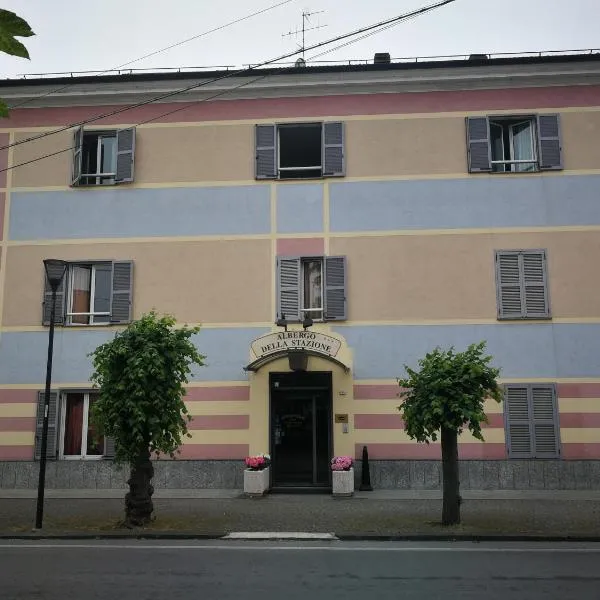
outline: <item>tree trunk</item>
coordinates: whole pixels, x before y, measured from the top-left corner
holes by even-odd
[[[452,429],[442,428],[441,433],[442,466],[443,472],[443,500],[442,523],[444,526],[460,524],[460,506],[459,483],[459,465],[458,460],[457,431]]]
[[[137,527],[146,525],[150,522],[153,510],[153,506],[152,497],[154,489],[151,483],[154,473],[154,469],[150,457],[150,452],[147,450],[142,452],[136,461],[131,466],[130,478],[127,483],[130,489],[125,498],[125,511],[126,515],[125,524],[128,527]]]

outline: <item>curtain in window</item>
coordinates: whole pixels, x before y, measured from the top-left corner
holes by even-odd
[[[322,288],[322,263],[319,259],[314,261],[306,261],[303,266],[304,274],[304,280],[303,284],[304,294],[304,308],[307,309],[323,309]],[[309,312],[303,314],[313,319],[321,319],[323,315],[322,310],[316,310]]]
[[[65,412],[65,420],[64,443],[63,452],[65,456],[81,455],[82,447],[82,439],[84,408],[84,394],[71,393],[66,395]]]
[[[90,301],[91,279],[92,266],[80,266],[74,265],[71,273],[72,281],[72,303],[71,312],[76,313],[86,313],[90,312]],[[89,324],[89,316],[81,315],[83,316],[72,316],[72,323]]]
[[[92,423],[91,413],[93,404],[98,397],[94,395],[89,395],[88,420],[87,445],[86,451],[86,455],[90,456],[93,455],[102,455],[104,451],[104,438],[97,439],[96,435],[96,431]]]
[[[533,149],[532,126],[530,121],[515,124],[511,127],[513,146],[514,160],[534,160]],[[516,163],[513,170],[521,172],[534,170],[534,164],[533,163]]]

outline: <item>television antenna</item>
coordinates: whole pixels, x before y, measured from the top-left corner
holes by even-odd
[[[293,36],[297,38],[300,34],[302,37],[302,43],[298,46],[302,52],[302,60],[298,59],[297,63],[300,67],[306,64],[304,53],[305,45],[305,38],[306,32],[321,29],[327,27],[327,25],[318,25],[312,26],[310,19],[312,16],[326,12],[324,11],[318,11],[310,12],[305,9],[302,13],[302,27],[294,30],[282,35],[282,38]]]

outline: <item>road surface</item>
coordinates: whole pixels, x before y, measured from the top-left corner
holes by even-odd
[[[0,541],[0,597],[12,600],[40,598],[52,600],[107,598],[117,600],[178,599],[239,600],[277,599],[294,600],[357,599],[482,600],[598,600],[600,593],[600,544],[430,543],[259,542],[239,541],[163,541],[125,541]]]

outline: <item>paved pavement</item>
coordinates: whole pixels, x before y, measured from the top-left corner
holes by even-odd
[[[600,559],[600,546],[577,544],[418,544],[414,543],[376,544],[332,542],[318,543],[179,542],[161,543],[132,540],[127,542],[49,543],[0,542],[0,569],[3,597],[18,600],[37,598],[60,600],[87,598],[117,598],[121,600],[218,598],[224,600],[279,598],[285,595],[286,600],[364,599],[445,600],[561,600],[597,600],[600,581],[597,564]]]
[[[249,531],[334,533],[343,537],[460,536],[494,536],[498,535],[600,538],[600,496],[596,493],[570,493],[558,495],[493,498],[483,492],[466,494],[462,508],[463,524],[453,528],[442,528],[439,524],[441,516],[441,499],[415,499],[379,492],[365,493],[349,499],[335,499],[328,495],[271,495],[260,499],[243,498],[237,492],[234,497],[212,491],[212,497],[160,498],[155,499],[155,520],[145,532],[155,534],[159,533],[220,536],[230,532]],[[44,533],[55,534],[81,533],[106,535],[127,532],[118,526],[123,514],[123,496],[116,498],[47,498],[45,505]],[[35,508],[35,498],[1,498],[0,503],[0,535],[31,534]]]

